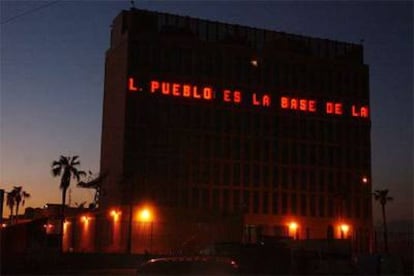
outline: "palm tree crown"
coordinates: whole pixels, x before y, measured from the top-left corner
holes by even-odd
[[[15,195],[16,213],[16,218],[18,217],[19,207],[21,203],[23,207],[24,206],[26,198],[30,198],[30,194],[23,190],[22,186],[14,186],[13,191],[15,191]]]
[[[10,223],[14,222],[13,221],[13,212],[15,204],[16,193],[15,189],[14,189],[9,192],[7,192],[6,203],[10,210]]]
[[[13,221],[13,217],[14,207],[16,207],[15,210],[15,218],[17,222],[17,218],[19,211],[20,203],[23,207],[24,206],[25,200],[30,197],[30,194],[23,190],[22,186],[14,186],[12,190],[9,192],[7,192],[6,204],[10,209],[10,220],[11,224]]]
[[[83,171],[77,169],[77,166],[81,165],[80,164],[78,160],[78,156],[72,156],[74,157],[66,156],[60,156],[60,159],[57,161],[53,161],[52,166],[52,174],[54,177],[59,176],[61,176],[60,188],[65,192],[70,185],[70,181],[72,177],[76,179],[79,183],[81,177],[86,175],[87,174]]]
[[[374,195],[374,199],[380,203],[381,205],[385,205],[388,202],[393,200],[394,199],[390,196],[388,196],[389,190],[387,189],[383,189],[385,190],[376,190],[373,195]]]

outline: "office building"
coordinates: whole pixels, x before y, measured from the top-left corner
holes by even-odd
[[[245,242],[253,242],[266,237],[290,237],[294,239],[351,239],[355,251],[367,251],[370,245],[372,231],[369,90],[369,70],[363,59],[363,45],[316,38],[162,13],[133,9],[120,13],[113,21],[110,46],[106,54],[101,159],[101,172],[106,173],[100,207],[106,210],[119,206],[124,218],[136,219],[131,210],[147,203],[157,210],[157,216],[162,217],[162,209],[176,217],[193,217],[196,222],[199,213],[216,219],[206,221],[234,218],[242,218],[241,239]],[[134,237],[134,228],[129,233]]]

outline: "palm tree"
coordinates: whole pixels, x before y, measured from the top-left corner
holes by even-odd
[[[384,249],[387,254],[388,252],[388,246],[387,231],[386,216],[385,211],[385,207],[386,203],[393,200],[393,198],[388,195],[389,190],[387,189],[383,189],[385,190],[377,190],[373,193],[374,197],[374,199],[380,203],[382,208],[383,225],[384,231]]]
[[[81,164],[78,160],[78,156],[72,156],[74,157],[66,156],[60,156],[59,161],[53,161],[52,166],[52,174],[54,177],[61,176],[60,185],[60,189],[62,190],[62,194],[61,219],[61,234],[63,238],[64,211],[66,203],[66,194],[67,190],[70,185],[71,178],[75,178],[79,182],[81,177],[87,174],[83,171],[76,168]]]
[[[10,224],[14,223],[13,222],[13,212],[15,204],[16,193],[15,189],[14,189],[9,192],[7,192],[6,205],[9,207],[10,211]]]
[[[26,198],[30,198],[30,194],[23,190],[22,187],[23,186],[14,186],[13,190],[15,191],[15,195],[16,213],[16,221],[17,223],[19,208],[21,202],[23,207],[24,206]]]

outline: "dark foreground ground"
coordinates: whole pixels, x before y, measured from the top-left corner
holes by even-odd
[[[15,255],[10,259],[2,255],[1,271],[1,275],[134,275],[138,265],[144,261],[144,255],[114,254],[107,254],[67,253],[63,254],[57,252],[53,253],[49,253],[27,254]]]
[[[24,254],[11,256],[7,256],[7,252],[2,252],[0,266],[1,268],[0,275],[136,275],[136,270],[139,265],[145,261],[149,256],[135,254],[115,254],[83,253],[64,253],[54,252],[31,254]],[[362,270],[352,266],[346,265],[346,262],[340,261],[325,263],[318,261],[319,268],[326,268],[312,271],[316,273],[310,273],[303,266],[298,263],[294,264],[290,267],[290,273],[276,273],[280,275],[382,275],[413,275],[412,263],[407,267],[401,267],[396,270],[394,264],[390,270],[386,261],[385,258],[382,262],[382,271],[376,266],[366,267]],[[254,268],[258,263],[256,258],[252,267]],[[250,275],[254,269],[246,273],[241,273]],[[308,261],[307,266],[312,266]],[[252,273],[252,275],[257,275],[257,273]]]

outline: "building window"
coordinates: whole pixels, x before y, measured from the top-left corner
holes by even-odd
[[[250,165],[247,163],[245,163],[243,167],[244,167],[243,174],[243,183],[245,187],[248,187],[249,186],[250,178]]]
[[[233,185],[236,186],[240,186],[240,163],[234,163],[233,166]]]
[[[255,187],[259,187],[260,185],[260,166],[256,164],[253,167],[253,184]]]
[[[250,192],[248,191],[244,191],[243,194],[243,209],[245,213],[249,213],[250,211]]]
[[[198,208],[199,206],[199,190],[197,188],[193,188],[192,191],[192,207],[194,208]]]
[[[234,190],[233,193],[233,211],[237,213],[239,213],[241,211],[240,200],[239,194],[240,194],[239,190]]]
[[[223,197],[222,210],[226,212],[230,209],[231,204],[229,198],[229,190],[225,189],[223,191]]]
[[[279,210],[278,206],[279,202],[278,193],[276,192],[273,193],[272,204],[272,213],[274,214],[278,214]]]
[[[232,142],[231,146],[230,144],[232,156],[233,159],[238,160],[240,159],[240,141],[238,137],[233,137]]]
[[[259,202],[260,204],[259,197],[259,191],[258,193],[257,191],[253,193],[253,213],[257,214],[258,212],[259,214]]]
[[[222,169],[223,181],[223,185],[225,186],[229,186],[230,184],[230,178],[232,171],[231,173],[231,168],[230,164],[226,163],[223,163],[221,167]]]
[[[287,195],[286,193],[282,193],[282,214],[287,214],[287,207],[288,209],[287,205],[288,205]]]
[[[219,190],[217,189],[213,189],[213,199],[212,197],[213,201],[212,204],[213,209],[219,210],[220,209],[220,205]]]
[[[332,217],[330,218],[334,217],[334,204],[332,199],[328,199],[328,217]]]
[[[297,171],[299,170],[292,169],[291,172],[292,172],[291,177],[291,189],[295,190],[297,187],[298,180],[298,176]]]
[[[345,206],[344,215],[349,218],[352,216],[351,207],[351,199],[349,195],[348,195],[346,199],[345,197]]]
[[[201,201],[202,199],[201,206],[203,208],[209,208],[209,190],[207,189],[202,189],[202,197]]]
[[[357,218],[361,218],[361,201],[359,197],[357,199],[356,197],[355,204],[355,217]]]
[[[308,176],[309,174],[309,190],[313,192],[315,191],[316,187],[315,188],[316,184],[316,175],[314,171],[310,170]]]
[[[291,195],[291,213],[293,214],[297,214],[297,197],[295,193],[294,193],[292,194]]]
[[[302,191],[306,191],[307,189],[307,174],[306,170],[302,170],[301,175],[300,173],[301,178],[300,181],[301,185],[301,189]]]
[[[270,173],[269,166],[266,166],[266,165],[262,167],[262,185],[265,187],[269,187],[270,185],[269,177]]]
[[[310,215],[313,217],[317,216],[316,215],[316,208],[315,195],[311,195],[310,198]]]
[[[182,201],[182,205],[184,208],[188,208],[189,206],[188,194],[189,194],[187,189],[183,189],[182,192],[182,198],[181,203]]]
[[[279,152],[278,149],[278,145],[277,141],[273,141],[271,148],[271,155],[270,159],[276,162],[278,160],[278,156]]]
[[[301,194],[300,207],[301,205],[301,214],[302,216],[306,216],[307,214],[307,199],[306,194]]]
[[[320,217],[324,217],[325,215],[325,198],[322,196],[320,196],[319,199],[319,215]]]
[[[273,188],[277,188],[278,186],[279,179],[278,178],[279,174],[278,173],[278,167],[276,166],[273,167],[273,171],[272,184]]]
[[[287,168],[281,168],[280,173],[281,171],[281,182],[282,188],[287,189],[288,187],[289,182],[288,177],[289,177]]]
[[[265,192],[261,195],[263,196],[262,201],[262,212],[263,214],[267,214],[269,213],[268,198],[268,194],[269,193]]]

